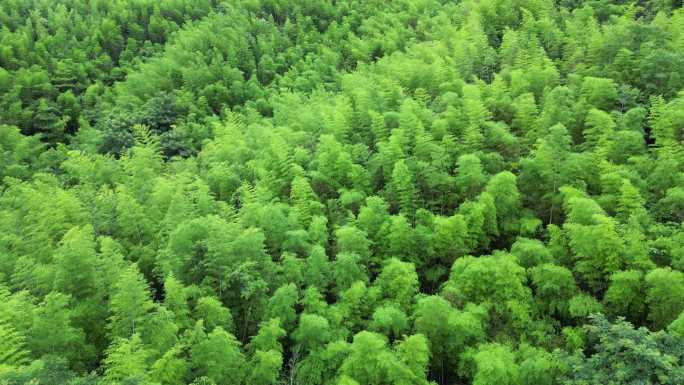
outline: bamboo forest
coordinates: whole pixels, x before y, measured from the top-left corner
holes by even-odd
[[[0,0],[0,385],[684,385],[684,10],[679,0]]]

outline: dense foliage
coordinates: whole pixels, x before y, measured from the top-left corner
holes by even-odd
[[[116,0],[0,0],[0,385],[276,385],[557,385],[684,384],[684,12],[677,1],[423,0]]]

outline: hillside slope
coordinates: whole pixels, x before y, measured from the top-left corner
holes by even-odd
[[[309,385],[494,385],[682,384],[684,377],[684,14],[678,2],[549,1],[545,0],[389,1],[328,0],[170,1],[0,0],[0,384]]]

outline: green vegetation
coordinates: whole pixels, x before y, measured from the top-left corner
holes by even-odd
[[[116,0],[0,0],[0,385],[631,385],[684,383],[684,12],[678,1],[422,0]]]

